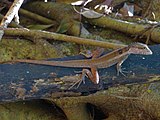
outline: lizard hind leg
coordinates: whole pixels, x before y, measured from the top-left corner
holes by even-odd
[[[78,73],[78,74],[81,73],[79,80],[77,81],[71,87],[69,87],[69,90],[74,87],[76,85],[78,86],[76,88],[78,88],[83,81],[83,84],[85,84],[85,77],[89,77],[87,75],[87,73],[90,74],[90,71],[88,69],[84,69],[82,71],[75,71],[76,73]],[[78,85],[77,84],[78,84]]]
[[[99,75],[96,67],[92,66],[91,68],[91,72],[89,69],[83,69],[82,72],[82,80],[85,81],[85,77],[87,76],[94,84],[98,84],[99,82]]]
[[[76,85],[78,86],[76,87],[78,89],[82,82],[83,82],[83,84],[85,84],[85,77],[89,77],[89,78],[92,77],[92,73],[90,72],[90,70],[87,69],[84,69],[81,71],[80,79],[74,83],[71,87],[69,87],[69,90],[72,89]],[[76,70],[76,73],[80,73],[80,71],[77,72]],[[78,85],[77,84],[78,84]]]
[[[91,71],[88,69],[84,69],[82,70],[81,79],[81,83],[83,80],[84,85],[85,83],[85,77],[89,78],[94,84],[98,84],[99,82],[99,75],[96,67],[91,67]]]
[[[86,53],[81,52],[79,53],[87,58],[92,58],[92,59],[100,57],[104,51],[104,48],[100,48],[98,47],[97,49],[92,52],[90,50],[86,51]]]
[[[77,87],[78,88],[83,81],[83,84],[85,84],[85,77],[88,77],[94,84],[98,84],[99,82],[99,77],[98,72],[96,68],[97,67],[91,67],[91,71],[88,69],[83,69],[82,72],[80,80],[79,80],[72,85],[69,89],[73,88],[76,84],[78,84]]]

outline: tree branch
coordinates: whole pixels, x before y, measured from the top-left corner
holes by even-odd
[[[62,34],[48,32],[44,31],[34,30],[30,30],[18,28],[6,28],[8,29],[4,29],[5,33],[5,35],[14,36],[21,36],[25,37],[29,38],[28,37],[32,40],[33,37],[34,39],[36,35],[38,37],[36,38],[40,38],[52,40],[57,40],[62,41],[71,42],[79,44],[89,45],[102,47],[106,48],[110,48],[114,49],[126,46],[124,45],[116,44],[114,43],[106,42],[95,40],[94,40],[83,38],[72,36],[70,36]],[[36,39],[39,40],[40,40],[40,39]]]
[[[102,17],[98,19],[88,19],[86,20],[90,22],[88,23],[95,25],[106,28],[110,28],[118,31],[132,35],[137,35],[141,36],[142,34],[146,37],[147,38],[150,33],[150,37],[151,39],[151,40],[157,43],[160,43],[160,39],[158,38],[160,38],[159,27],[155,27],[151,32],[150,31],[149,29],[144,34],[141,32],[147,29],[147,28],[152,28],[150,26],[152,25],[148,24],[144,24],[146,25],[134,23],[133,22],[129,22],[121,20],[115,19],[105,16],[106,17]],[[154,24],[153,27],[155,26]]]

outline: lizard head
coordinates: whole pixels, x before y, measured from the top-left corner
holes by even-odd
[[[137,54],[150,55],[152,54],[152,52],[149,47],[145,44],[139,43],[134,43],[130,45],[129,46],[129,52],[132,54]]]

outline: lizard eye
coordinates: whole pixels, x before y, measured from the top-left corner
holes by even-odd
[[[118,53],[121,54],[123,53],[122,50],[118,50]]]
[[[138,49],[146,49],[146,47],[144,46],[137,46]]]
[[[140,49],[145,49],[145,47],[140,47]]]

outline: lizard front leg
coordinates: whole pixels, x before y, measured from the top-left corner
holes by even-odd
[[[117,75],[118,77],[120,72],[123,76],[127,76],[122,72],[124,72],[121,67],[123,63],[128,57],[128,55],[125,56],[118,62],[116,68],[117,66]]]

